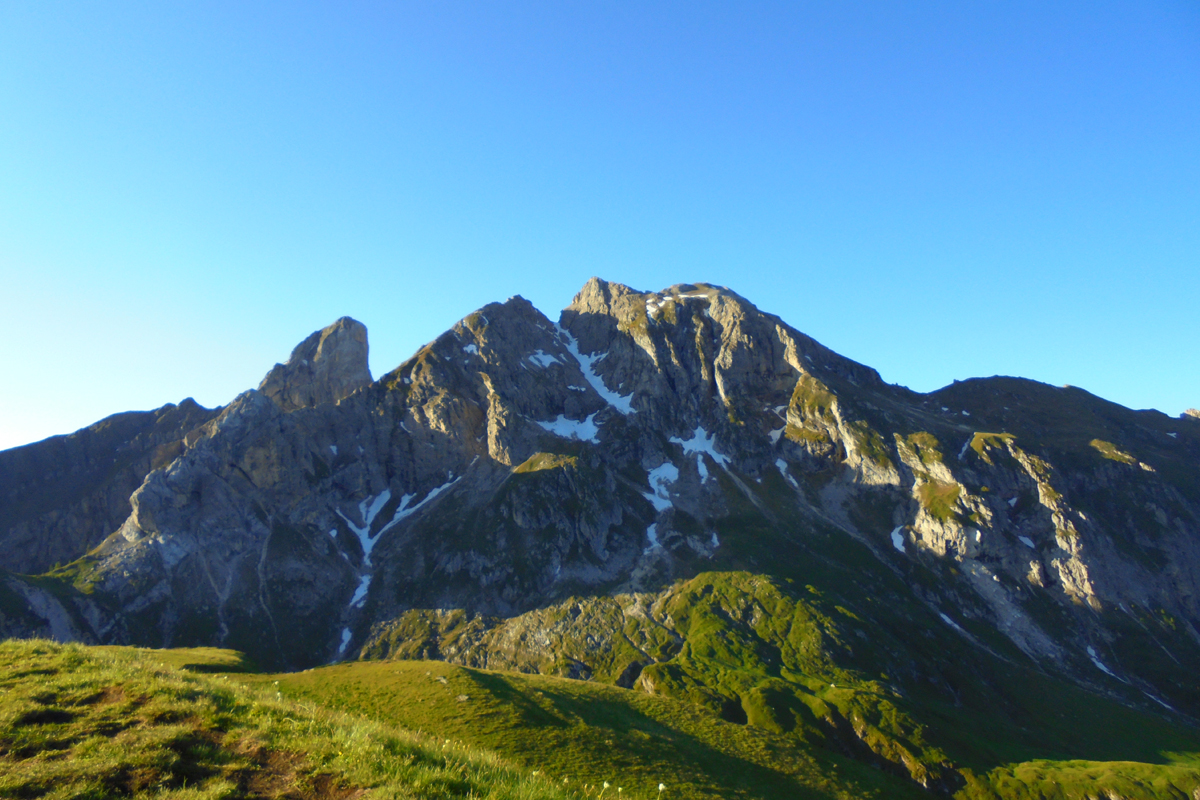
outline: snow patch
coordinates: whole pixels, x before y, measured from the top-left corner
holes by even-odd
[[[554,363],[560,363],[557,356],[546,354],[543,350],[539,349],[534,354],[528,357],[528,360],[543,367],[548,367]]]
[[[364,523],[360,526],[354,523],[339,510],[335,511],[358,538],[361,544],[364,557],[364,565],[370,566],[370,553],[383,530],[373,537],[370,534],[370,529],[375,518],[390,499],[390,490],[386,489],[376,497],[370,497],[359,503],[359,514]]]
[[[1177,712],[1177,710],[1159,698],[1143,690],[1143,694],[1144,694],[1152,700],[1170,711]]]
[[[653,551],[662,548],[657,539],[656,524],[651,524],[647,529],[647,537],[650,543],[644,550],[642,554],[647,555]]]
[[[774,463],[784,478],[794,489],[799,490],[800,487],[796,480],[791,476],[787,470],[787,463],[782,459],[777,459]]]
[[[332,454],[335,456],[338,454],[338,449],[336,445],[330,445],[329,448]]]
[[[415,505],[408,507],[415,494],[407,494],[402,496],[400,504],[392,520],[383,527],[376,536],[376,539],[389,529],[417,511],[437,496],[457,483],[462,477],[454,478],[451,472],[448,482],[429,491],[423,499]]]
[[[971,416],[969,412],[965,410],[964,410],[960,413],[964,416]]]
[[[890,534],[893,545],[900,553],[906,553],[902,532],[905,526],[897,526]]]
[[[672,463],[668,461],[648,473],[648,481],[653,493],[643,493],[643,496],[653,504],[656,510],[660,512],[672,507],[673,503],[670,498],[668,487],[676,482],[679,476],[679,469]]]
[[[337,652],[338,657],[343,655],[351,639],[351,633],[349,628],[344,628],[341,635],[341,642]]]
[[[973,439],[968,439],[964,444],[959,453],[958,457],[960,461],[964,459],[966,455],[967,451],[970,447]]]
[[[561,326],[556,324],[556,328],[568,351],[576,360],[579,364],[584,377],[603,399],[625,416],[636,412],[632,407],[632,394],[621,396],[607,388],[602,379],[595,371],[593,365],[604,358],[608,353],[596,355],[584,355],[580,353],[578,342],[572,334]]]
[[[598,432],[598,427],[594,421],[597,411],[581,421],[571,420],[560,414],[554,421],[538,421],[537,424],[548,431],[564,438],[573,439],[598,443],[596,436]]]
[[[1025,545],[1031,549],[1036,549],[1034,542],[1030,538],[1023,536],[1016,537]]]
[[[717,533],[713,531],[711,539],[712,548],[716,548],[720,546],[720,544]]]
[[[410,507],[409,504],[415,495],[410,493],[402,496],[400,504],[391,520],[380,529],[373,537],[370,533],[371,525],[382,509],[391,498],[390,490],[386,489],[379,496],[362,501],[359,505],[359,513],[365,524],[360,526],[350,521],[340,510],[336,512],[358,538],[362,546],[364,566],[371,567],[371,552],[382,535],[461,479],[454,479],[452,473],[448,482],[431,490],[419,503]]]
[[[1087,652],[1089,657],[1095,666],[1102,671],[1112,677],[1120,679],[1117,675],[1110,670],[1098,659],[1094,650],[1091,646],[1087,646]]]
[[[771,440],[773,445],[777,445],[779,441],[785,430],[785,428],[779,428],[781,429],[770,431],[769,436]]]
[[[478,350],[475,344],[469,344],[462,348],[463,352],[474,355],[478,354]]]
[[[730,461],[728,457],[718,452],[715,448],[715,442],[711,435],[706,432],[702,426],[697,426],[691,438],[686,441],[678,437],[671,437],[668,441],[682,445],[685,454],[695,454],[699,457],[706,453],[720,466],[725,467]]]
[[[1019,496],[1014,496],[1007,501],[1010,507],[1015,507],[1019,499]]]
[[[1168,432],[1167,435],[1173,438],[1177,438],[1178,436],[1177,432]]]
[[[939,615],[942,620],[955,629],[960,632],[965,633],[963,629],[949,617],[945,613],[939,612]]]
[[[338,532],[336,528],[329,530],[329,534],[332,538],[336,539]]]
[[[360,583],[350,601],[349,605],[353,607],[360,608],[364,605],[367,591],[371,582],[372,576],[369,574],[360,577]]]
[[[695,454],[697,458],[697,466],[703,482],[707,482],[709,475],[703,456],[706,452],[719,466],[725,467],[729,462],[729,458],[721,454],[715,449],[715,443],[710,434],[705,431],[702,426],[697,426],[691,438],[686,441],[678,437],[671,437],[668,441],[682,445],[685,454]]]

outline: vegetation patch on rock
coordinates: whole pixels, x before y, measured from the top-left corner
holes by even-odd
[[[1128,453],[1121,450],[1117,446],[1110,442],[1097,439],[1092,439],[1088,444],[1106,459],[1130,465],[1138,464],[1137,459]]]

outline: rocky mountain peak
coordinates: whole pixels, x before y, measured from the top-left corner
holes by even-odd
[[[853,663],[865,698],[894,683],[896,707],[927,692],[940,703],[971,686],[986,694],[1016,666],[1145,706],[1200,717],[1194,677],[1200,660],[1200,513],[1200,422],[1122,408],[1083,392],[1009,378],[972,379],[924,395],[890,384],[726,288],[693,282],[649,293],[593,278],[555,323],[519,295],[470,313],[369,388],[364,326],[345,318],[309,337],[253,391],[210,413],[188,402],[144,419],[112,419],[62,455],[53,441],[34,453],[0,454],[0,531],[11,517],[9,543],[32,551],[40,534],[61,536],[60,514],[106,520],[102,545],[38,583],[6,578],[32,610],[12,618],[0,593],[0,631],[45,635],[56,619],[70,621],[67,637],[160,646],[211,645],[244,649],[262,663],[294,668],[365,655],[436,658],[477,666],[587,677],[697,702],[734,722],[771,725],[822,708],[811,720],[924,786],[935,785],[951,762],[911,768],[907,723],[888,741],[875,735],[892,713],[845,705],[838,718],[811,687],[843,696]],[[96,515],[94,484],[129,450],[124,517]]]
[[[286,412],[340,400],[372,382],[368,364],[367,329],[363,324],[349,317],[342,317],[332,324],[313,333],[296,346],[285,364],[276,364],[260,383],[259,390]]]

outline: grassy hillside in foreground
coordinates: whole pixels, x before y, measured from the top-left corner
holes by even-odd
[[[910,782],[792,738],[776,736],[758,727],[729,723],[688,702],[587,682],[546,676],[476,670],[430,661],[426,662],[350,662],[302,672],[249,678],[266,683],[278,681],[282,693],[447,737],[502,753],[503,757],[551,777],[557,783],[622,786],[622,797],[656,798],[659,782],[667,785],[666,798],[913,798],[926,796]]]
[[[476,797],[509,800],[552,800],[581,796],[512,769],[489,753],[285,699],[270,687],[245,686],[230,677],[202,675],[176,668],[183,664],[204,669],[245,668],[237,656],[226,651],[154,651],[61,645],[43,641],[0,642],[0,798],[175,798],[193,800],[252,797],[297,800],[340,800],[357,797],[398,798]]]
[[[900,777],[755,726],[732,724],[691,703],[582,681],[470,669],[437,662],[352,662],[286,675],[260,675],[235,652],[212,649],[145,650],[11,641],[0,644],[0,798],[287,798],[291,800],[340,800],[357,797],[406,798],[465,797],[546,800],[553,798],[912,798],[933,796]],[[968,770],[955,796],[966,800],[1081,800],[1098,797],[1193,800],[1200,789],[1195,753],[1160,753],[1163,763],[1033,760],[1001,765],[979,776]]]
[[[592,683],[552,677],[469,669],[438,662],[350,662],[293,674],[245,677],[263,683],[278,681],[281,692],[412,728],[430,730],[491,750],[531,770],[581,783],[623,785],[627,796],[650,797],[660,780],[670,786],[671,797],[774,798],[837,797],[934,797],[899,777],[751,725],[732,724],[688,703]],[[1158,763],[1040,759],[1003,764],[984,771],[962,770],[963,783],[953,796],[965,800],[1081,800],[1092,797],[1193,800],[1200,787],[1200,763],[1195,752],[1157,752]],[[1079,732],[1085,738],[1121,735],[1116,730]],[[1114,705],[1113,724],[1130,722],[1123,708]],[[1102,719],[1102,708],[1087,716],[1092,723]],[[1108,702],[1093,698],[1103,708]]]

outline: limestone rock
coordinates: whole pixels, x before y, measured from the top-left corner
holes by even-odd
[[[331,325],[312,334],[294,348],[286,364],[278,364],[266,375],[258,388],[285,411],[293,410],[341,400],[372,382],[369,370],[367,331],[363,324],[349,317],[342,317]]]
[[[190,398],[152,411],[119,413],[75,433],[0,452],[0,569],[32,575],[77,559],[119,527],[131,511],[130,496],[152,470],[163,468],[187,448],[186,438],[220,412],[203,408]]]

